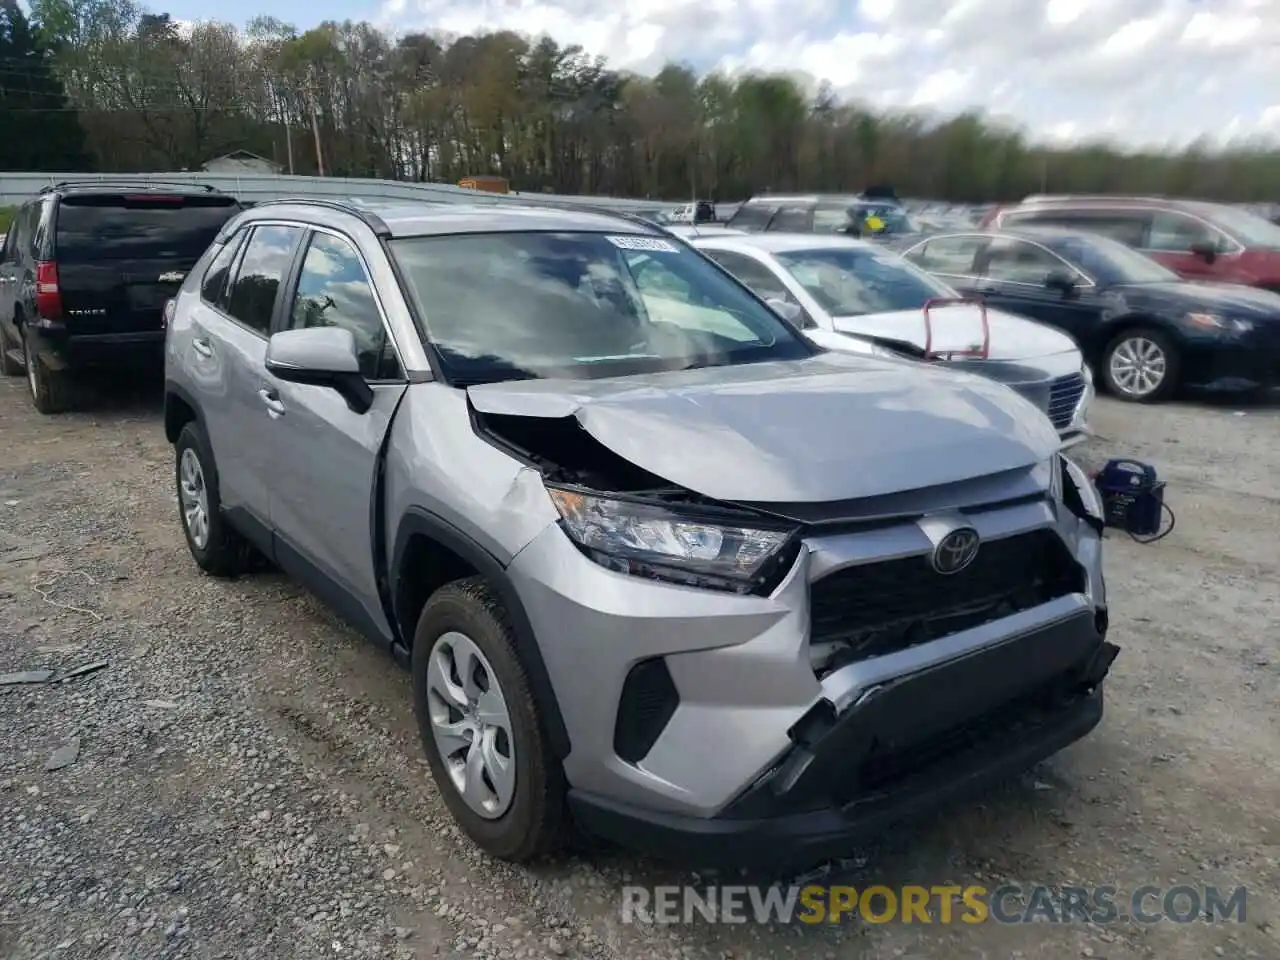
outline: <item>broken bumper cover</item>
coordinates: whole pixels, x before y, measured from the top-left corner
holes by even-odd
[[[963,657],[898,679],[869,691],[840,716],[823,700],[791,729],[792,751],[716,817],[703,818],[648,810],[573,790],[569,801],[577,824],[588,833],[679,862],[727,867],[801,868],[852,852],[889,825],[918,817],[1025,770],[1086,735],[1099,723],[1103,712],[1102,682],[1119,650],[1105,640],[1106,616],[1086,612]]]

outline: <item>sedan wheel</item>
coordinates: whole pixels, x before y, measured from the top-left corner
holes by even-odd
[[[1123,332],[1113,340],[1106,350],[1104,372],[1108,388],[1117,398],[1133,402],[1153,402],[1164,399],[1176,385],[1178,361],[1176,350],[1164,334],[1153,330],[1137,329]]]

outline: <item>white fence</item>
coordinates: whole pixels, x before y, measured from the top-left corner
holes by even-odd
[[[29,172],[0,172],[0,206],[16,206],[48,186],[62,181],[131,183],[166,182],[192,182],[206,184],[248,203],[300,196],[379,199],[414,199],[440,202],[521,203],[557,203],[570,202],[590,204],[623,212],[662,209],[677,206],[675,202],[649,201],[603,197],[569,196],[540,193],[499,195],[445,184],[421,183],[365,178],[316,177],[266,174],[218,174],[199,172],[132,174],[69,174]]]

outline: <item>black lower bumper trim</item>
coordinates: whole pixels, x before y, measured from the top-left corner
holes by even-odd
[[[984,788],[1021,773],[1088,734],[1103,718],[1102,688],[1079,700],[1068,714],[1035,737],[1021,737],[1003,753],[985,757],[961,770],[936,769],[930,790],[917,790],[883,803],[848,812],[835,807],[784,816],[754,820],[688,817],[644,810],[576,791],[569,792],[570,808],[578,827],[591,834],[662,859],[697,866],[731,867],[777,871],[801,870],[821,861],[852,855],[889,827],[916,819],[951,803],[978,795]]]
[[[898,681],[875,696],[866,697],[823,730],[807,729],[802,741],[776,769],[718,817],[699,818],[642,809],[572,790],[569,799],[575,820],[584,831],[663,858],[693,865],[791,870],[852,853],[892,824],[914,819],[1024,771],[1088,734],[1103,717],[1102,681],[1119,651],[1094,628],[1099,622],[1090,613]]]

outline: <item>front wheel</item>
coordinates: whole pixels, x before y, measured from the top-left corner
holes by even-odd
[[[419,619],[413,645],[412,668],[415,710],[426,755],[436,783],[453,818],[473,842],[495,858],[524,863],[554,849],[564,838],[565,791],[562,771],[546,740],[537,702],[516,651],[514,633],[499,597],[482,578],[474,577],[447,584],[430,597]]]
[[[1112,339],[1104,352],[1102,373],[1108,390],[1120,400],[1139,403],[1155,403],[1167,399],[1176,388],[1179,369],[1179,357],[1177,347],[1167,334],[1150,328],[1132,328],[1122,332]]]

